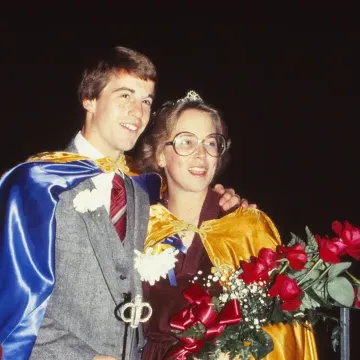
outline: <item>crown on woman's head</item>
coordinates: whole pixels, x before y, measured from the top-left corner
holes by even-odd
[[[187,92],[186,96],[182,98],[177,100],[176,102],[172,101],[168,101],[161,105],[160,109],[157,110],[152,113],[153,118],[158,113],[161,108],[170,106],[171,107],[176,105],[177,103],[182,102],[204,102],[200,95],[193,90],[191,90]]]
[[[195,92],[194,90],[191,90],[187,92],[186,96],[178,100],[177,101],[177,102],[188,101],[198,101],[203,102],[203,100],[200,96],[200,95]]]

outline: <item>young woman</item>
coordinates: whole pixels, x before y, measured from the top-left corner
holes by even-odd
[[[226,162],[229,143],[226,127],[217,111],[203,102],[195,92],[189,92],[186,97],[173,103],[169,102],[163,105],[155,115],[150,137],[144,140],[142,162],[143,171],[156,171],[162,175],[166,184],[166,191],[162,202],[151,207],[148,235],[145,244],[148,254],[162,253],[165,248],[169,255],[167,261],[176,256],[174,268],[166,275],[151,277],[152,268],[147,268],[147,273],[142,273],[144,288],[144,298],[152,305],[153,314],[149,322],[144,325],[146,336],[148,340],[143,353],[143,360],[164,359],[177,340],[170,331],[169,319],[189,304],[181,293],[189,286],[194,278],[205,279],[213,267],[224,265],[237,268],[241,259],[247,259],[254,255],[263,247],[274,248],[280,243],[280,237],[271,220],[261,211],[254,209],[239,209],[228,215],[222,213],[218,204],[218,195],[211,189],[210,184]],[[266,327],[266,330],[273,339],[275,348],[267,359],[316,359],[317,355],[313,334],[301,326],[284,325]]]

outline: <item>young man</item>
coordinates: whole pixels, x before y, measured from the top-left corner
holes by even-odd
[[[10,171],[2,180],[1,206],[5,215],[1,223],[0,256],[0,272],[6,275],[0,285],[0,339],[4,360],[29,358],[38,360],[47,359],[127,359],[141,357],[140,350],[143,344],[141,331],[128,328],[119,318],[119,310],[130,294],[132,301],[136,295],[141,295],[141,283],[133,267],[133,249],[142,250],[147,228],[149,205],[148,194],[124,173],[123,151],[131,150],[148,123],[155,90],[156,74],[155,67],[147,57],[135,51],[121,47],[116,47],[93,66],[86,69],[79,87],[79,95],[86,113],[83,129],[78,133],[64,153],[53,153],[42,155]],[[222,199],[224,210],[236,205],[239,201],[231,189]],[[218,192],[223,193],[223,188],[219,186]]]

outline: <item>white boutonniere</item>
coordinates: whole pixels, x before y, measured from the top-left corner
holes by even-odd
[[[96,189],[91,189],[93,190],[86,189],[86,190],[79,192],[75,198],[74,198],[73,202],[75,209],[79,212],[84,213],[88,211],[95,211],[95,210],[103,205],[103,194],[99,191]]]
[[[136,255],[135,260],[135,268],[139,273],[142,281],[147,281],[150,285],[154,285],[156,281],[159,281],[161,277],[165,279],[169,271],[174,268],[177,260],[176,255],[180,252],[174,248],[168,248],[160,253],[153,253],[153,248],[150,247],[143,253],[137,250],[134,250]]]

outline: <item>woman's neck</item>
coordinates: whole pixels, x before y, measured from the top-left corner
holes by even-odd
[[[178,218],[196,226],[198,225],[201,210],[207,193],[207,189],[204,191],[199,193],[191,192],[182,192],[177,189],[175,191],[171,191],[169,188],[168,209]]]

